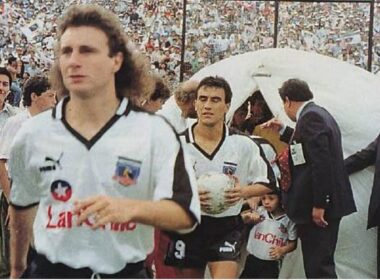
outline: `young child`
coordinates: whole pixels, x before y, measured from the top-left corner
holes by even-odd
[[[242,218],[245,223],[254,223],[253,227],[250,231],[247,246],[248,255],[246,261],[244,269],[240,277],[241,279],[256,278],[278,278],[279,274],[280,261],[286,253],[290,252],[296,249],[297,243],[297,237],[295,225],[288,217],[281,206],[281,195],[280,191],[275,191],[261,197],[261,204],[256,211],[250,210],[242,212]]]

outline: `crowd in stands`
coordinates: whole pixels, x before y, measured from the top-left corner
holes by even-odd
[[[19,79],[15,85],[21,88],[27,78],[48,71],[54,58],[54,39],[58,18],[66,7],[73,3],[97,3],[115,12],[122,21],[126,32],[136,47],[146,53],[151,63],[151,69],[165,79],[172,89],[176,88],[180,78],[182,41],[183,0],[92,0],[71,1],[33,0],[0,1],[0,66],[6,66],[10,57],[16,57],[21,65],[17,75]],[[187,0],[185,52],[184,57],[184,79],[188,78],[203,67],[230,56],[260,49],[273,47],[275,30],[275,10],[274,1],[253,1]],[[278,28],[277,47],[286,47],[316,52],[343,60],[366,69],[368,65],[368,41],[370,17],[370,3],[338,2],[280,2]],[[380,69],[380,3],[375,4],[372,72],[377,73]]]

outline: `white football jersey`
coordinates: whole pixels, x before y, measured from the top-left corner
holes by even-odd
[[[245,186],[249,184],[260,183],[265,185],[273,189],[276,185],[274,175],[270,166],[258,145],[251,139],[247,136],[236,134],[232,134],[226,126],[224,126],[223,136],[219,144],[215,150],[211,155],[204,151],[194,140],[193,129],[196,123],[180,135],[181,140],[185,149],[189,153],[194,168],[197,179],[203,174],[210,171],[233,175],[238,177],[241,186]],[[209,214],[202,211],[202,215],[217,217],[237,216],[241,211],[243,200],[219,214]]]
[[[271,247],[281,247],[286,246],[289,240],[293,241],[297,239],[297,234],[296,227],[295,223],[290,220],[286,214],[284,214],[276,218],[272,217],[264,207],[260,206],[257,211],[263,218],[263,220],[254,226],[249,233],[249,237],[247,245],[247,251],[258,258],[264,260],[273,260],[269,254]]]
[[[0,159],[7,160],[9,159],[9,155],[11,147],[11,143],[12,144],[16,134],[22,125],[27,119],[31,117],[31,116],[28,110],[25,110],[7,119],[3,128],[1,131],[0,136]]]
[[[276,184],[277,188],[279,188],[279,184],[278,180],[281,178],[281,174],[280,170],[276,161],[277,155],[276,151],[273,145],[266,139],[255,135],[251,135],[252,140],[261,147],[264,153],[265,157],[270,164],[274,173],[276,179]]]
[[[95,272],[110,274],[118,272],[127,264],[142,261],[153,248],[153,227],[132,222],[120,223],[111,223],[102,228],[94,230],[90,227],[94,221],[90,218],[80,226],[76,225],[77,216],[73,212],[73,203],[77,200],[96,195],[106,195],[141,200],[152,200],[169,199],[176,202],[193,215],[199,223],[200,217],[200,208],[195,178],[192,167],[182,149],[178,138],[168,123],[163,118],[135,109],[127,99],[123,99],[114,117],[89,141],[84,138],[69,125],[65,118],[64,108],[69,98],[65,98],[54,109],[40,114],[26,121],[17,135],[11,152],[9,165],[12,182],[11,197],[12,206],[24,208],[39,204],[33,228],[36,248],[37,252],[44,255],[53,263],[59,262],[74,268],[88,267]]]
[[[175,100],[174,96],[173,96],[166,101],[162,108],[155,113],[158,115],[160,115],[164,117],[174,128],[177,133],[181,133],[186,130],[189,126],[195,122],[197,120],[190,118],[186,118],[182,117],[182,112],[180,108],[178,106]]]

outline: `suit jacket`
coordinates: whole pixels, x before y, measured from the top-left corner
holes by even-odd
[[[340,130],[335,120],[328,111],[312,102],[304,107],[299,117],[294,131],[288,126],[280,139],[290,141],[291,139],[291,144],[298,143],[302,144],[302,149],[306,163],[295,165],[290,156],[290,164],[292,180],[290,188],[286,194],[284,202],[288,216],[297,224],[312,223],[312,207],[325,208],[325,219],[333,219],[340,218],[356,211],[353,195],[347,172],[344,165]]]
[[[352,155],[345,160],[345,165],[348,173],[351,174],[355,172],[363,169],[374,164],[375,168],[374,182],[370,199],[368,214],[368,221],[367,228],[371,228],[375,226],[380,226],[380,133],[377,138],[364,149]]]

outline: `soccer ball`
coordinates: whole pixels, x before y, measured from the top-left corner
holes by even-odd
[[[209,210],[205,211],[208,214],[219,214],[225,211],[229,206],[225,205],[225,191],[233,188],[235,183],[234,179],[222,173],[212,172],[206,172],[199,177],[197,181],[198,185],[198,189],[201,190],[209,191],[210,201],[209,199],[210,206]]]

